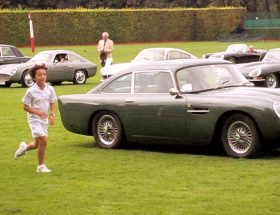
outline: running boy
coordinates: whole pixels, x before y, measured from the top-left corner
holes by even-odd
[[[25,95],[22,100],[24,109],[27,113],[27,118],[28,122],[34,141],[27,145],[24,141],[20,143],[19,147],[15,153],[14,158],[17,159],[21,156],[25,154],[26,151],[37,149],[38,161],[39,164],[37,168],[37,172],[48,173],[46,172],[51,172],[45,164],[45,153],[47,144],[48,128],[48,122],[53,126],[55,119],[55,105],[57,98],[53,87],[46,84],[47,76],[47,69],[44,64],[40,65],[36,65],[28,71],[30,75],[35,82],[35,84],[27,90]]]

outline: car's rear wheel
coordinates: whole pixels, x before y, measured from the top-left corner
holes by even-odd
[[[265,85],[269,88],[278,88],[279,86],[279,76],[276,74],[270,74],[266,77],[265,81]]]
[[[233,57],[229,57],[228,60],[229,61],[234,64],[236,64],[236,59]]]
[[[85,71],[83,70],[77,70],[74,75],[73,83],[76,84],[85,84],[87,79],[87,75]]]
[[[257,127],[250,117],[242,114],[234,114],[227,119],[222,129],[222,143],[225,150],[228,155],[235,158],[245,158],[254,157],[260,154],[261,150],[261,143],[260,138]]]
[[[22,86],[23,87],[29,87],[33,86],[34,82],[32,78],[28,72],[29,71],[25,71],[22,76],[20,83]]]
[[[103,111],[98,113],[97,113],[93,120],[92,127],[93,134],[96,142],[98,146],[105,149],[109,149],[118,148],[120,145],[122,140],[123,132],[123,131],[119,117],[115,114],[110,112]]]
[[[50,85],[56,86],[57,85],[61,85],[62,81],[54,81],[50,82],[52,84]]]

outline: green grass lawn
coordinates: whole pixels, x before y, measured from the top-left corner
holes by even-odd
[[[13,160],[13,155],[21,140],[31,141],[31,135],[26,120],[26,114],[22,108],[21,100],[26,90],[15,83],[11,88],[0,88],[1,107],[0,136],[0,214],[106,214],[205,214],[279,214],[280,196],[280,160],[279,153],[267,153],[264,157],[257,159],[232,159],[228,157],[210,152],[207,148],[191,149],[193,148],[167,146],[161,147],[140,145],[124,150],[103,150],[95,147],[93,138],[70,133],[64,129],[58,112],[55,126],[49,129],[49,142],[47,150],[47,166],[54,172],[45,175],[36,173],[37,160],[36,151],[29,152],[27,156],[17,161]],[[147,44],[130,44],[116,45],[114,53],[114,63],[131,60],[141,49],[149,47],[174,47],[184,49],[200,57],[204,53],[224,50],[229,43],[207,42],[187,42],[183,43]],[[86,85],[80,86],[69,84],[54,87],[58,95],[78,93],[85,93],[96,85],[99,81],[99,75],[89,79]],[[76,52],[94,62],[98,62],[98,55],[95,46],[72,46],[70,47],[43,47],[37,48],[36,52],[47,49],[68,49]],[[252,44],[257,48],[267,49],[279,46],[279,42],[257,42]],[[30,49],[22,48],[24,54],[31,55]]]

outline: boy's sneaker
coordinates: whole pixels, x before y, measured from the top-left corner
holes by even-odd
[[[35,172],[42,173],[50,173],[51,171],[51,170],[47,168],[45,164],[41,164],[43,165],[39,165],[37,168],[37,171]]]
[[[25,155],[27,149],[27,145],[26,142],[22,141],[21,143],[20,141],[19,147],[16,151],[14,155],[14,159],[16,160],[19,159],[20,156]]]

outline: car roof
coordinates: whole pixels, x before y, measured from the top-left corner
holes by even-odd
[[[187,52],[185,50],[174,48],[146,48],[141,51],[148,50],[158,50],[169,51],[173,50],[176,51]]]
[[[16,47],[12,45],[0,44],[0,47]]]
[[[77,54],[73,52],[68,50],[44,50],[46,51],[41,51],[40,53],[55,54],[63,52],[68,53]]]
[[[146,61],[136,65],[134,65],[125,69],[121,72],[119,73],[125,73],[129,71],[142,71],[161,70],[167,70],[173,72],[174,72],[181,68],[186,67],[201,66],[205,65],[222,64],[231,64],[230,62],[223,60],[202,59],[201,59],[175,59],[177,60],[157,61]]]

